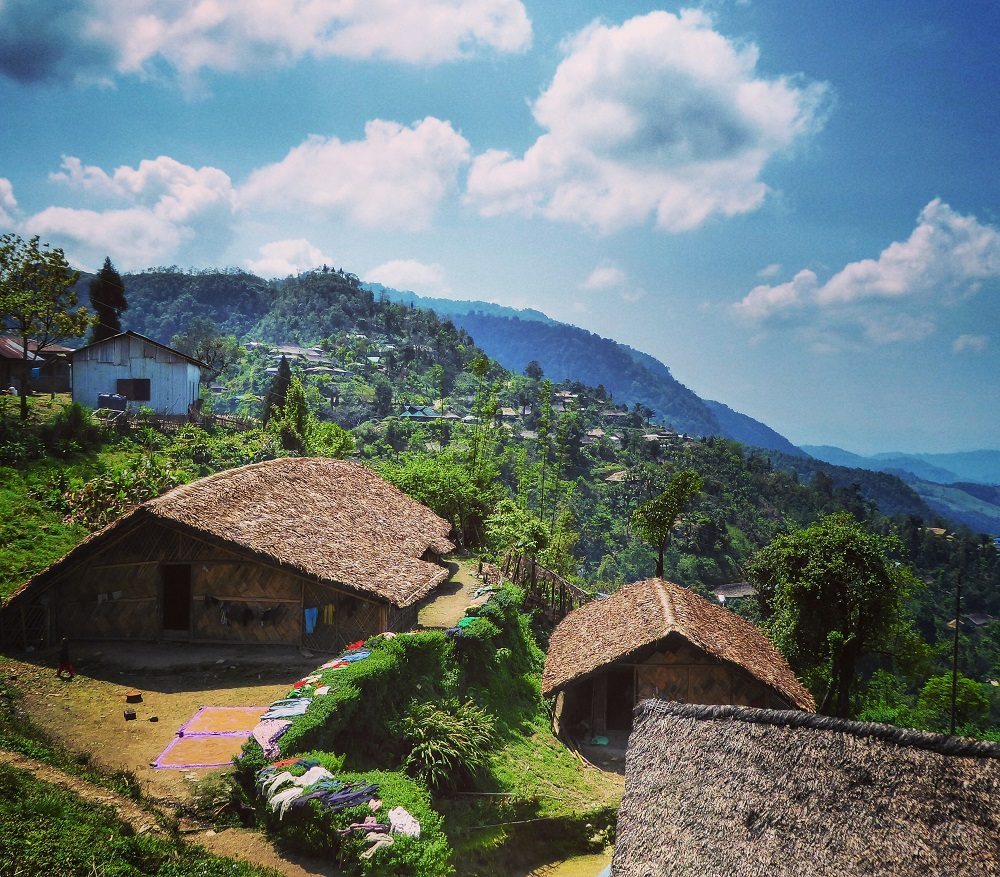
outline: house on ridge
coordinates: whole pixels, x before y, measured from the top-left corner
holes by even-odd
[[[544,696],[556,696],[556,719],[560,726],[572,730],[583,725],[594,735],[631,730],[634,705],[649,698],[701,704],[731,704],[815,711],[815,701],[771,642],[754,625],[688,589],[658,578],[628,584],[606,598],[591,600],[567,615],[552,632],[543,672],[542,687]]]
[[[117,394],[126,398],[130,409],[147,406],[159,415],[179,417],[187,416],[189,406],[200,397],[201,371],[209,368],[206,364],[181,352],[134,332],[127,331],[78,349],[72,353],[72,400],[91,408],[108,407],[101,404],[100,397]]]
[[[417,604],[450,574],[436,559],[451,550],[450,524],[359,463],[323,458],[281,458],[224,471],[174,489],[129,511],[22,586],[0,608],[0,639],[13,646],[46,646],[69,634],[74,640],[125,640],[294,645],[331,652],[380,632],[411,629],[416,623]]]

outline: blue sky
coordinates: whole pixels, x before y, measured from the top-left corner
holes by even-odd
[[[776,0],[717,0],[698,6],[620,2],[539,3],[513,0],[0,0],[0,230],[39,234],[91,271],[109,254],[119,268],[238,266],[276,277],[329,263],[399,289],[534,308],[659,356],[691,389],[759,418],[799,443],[830,443],[856,451],[945,451],[1000,446],[1000,64],[1000,6],[992,0],[787,3]]]

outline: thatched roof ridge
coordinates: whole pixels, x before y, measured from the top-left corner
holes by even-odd
[[[403,608],[421,599],[449,575],[446,568],[422,559],[425,553],[443,554],[455,548],[448,538],[452,525],[359,463],[323,458],[281,458],[223,471],[174,489],[139,506],[79,545],[61,560],[26,584],[13,598],[96,549],[121,529],[150,519],[197,534],[203,534],[236,551],[251,554],[318,581],[342,586]]]
[[[637,709],[627,757],[625,794],[618,819],[612,877],[828,877],[907,877],[914,874],[984,877],[1000,875],[1000,745],[797,712],[645,701]]]
[[[678,634],[698,648],[719,659],[739,666],[801,709],[815,711],[815,701],[768,638],[753,625],[728,610],[678,585],[659,579],[649,579],[624,586],[606,598],[586,603],[565,617],[552,634],[543,672],[543,692],[547,697],[574,681],[585,677],[602,667],[626,657],[672,634]]]

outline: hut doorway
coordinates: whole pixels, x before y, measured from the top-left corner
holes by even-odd
[[[633,709],[635,702],[634,669],[630,667],[609,669],[607,673],[606,718],[606,726],[608,731],[626,731],[631,730]]]
[[[189,633],[191,624],[191,601],[192,591],[191,568],[190,564],[168,564],[162,566],[162,628],[165,633]]]

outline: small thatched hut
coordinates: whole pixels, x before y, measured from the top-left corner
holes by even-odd
[[[416,621],[416,604],[448,576],[448,569],[433,560],[450,549],[450,524],[359,463],[321,458],[285,458],[224,471],[180,487],[139,506],[88,539],[14,593],[0,609],[0,632],[14,644],[46,644],[67,633],[75,639],[192,640],[206,642],[277,643],[331,650],[378,632],[410,628]]]
[[[564,728],[585,725],[594,735],[630,729],[634,704],[651,697],[692,703],[729,704],[815,710],[813,698],[769,640],[748,621],[684,588],[660,579],[650,579],[625,586],[608,597],[587,603],[565,617],[552,634],[543,672],[543,693],[547,696],[557,695],[557,717]]]
[[[1000,746],[880,725],[851,722],[806,713],[648,701],[639,706],[628,750],[625,794],[618,818],[612,877],[912,877],[997,877],[1000,873]]]

